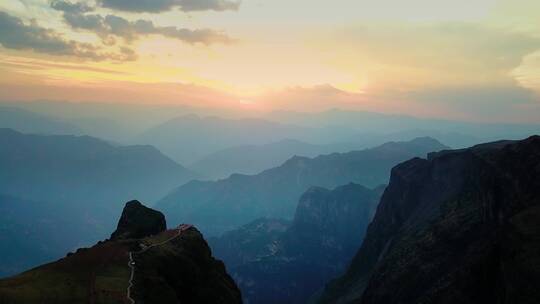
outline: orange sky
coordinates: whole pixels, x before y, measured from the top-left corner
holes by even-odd
[[[140,0],[126,2],[115,0],[90,1],[6,0],[0,6],[0,100],[47,100],[127,102],[229,107],[260,111],[279,109],[317,111],[335,107],[484,121],[517,121],[540,122],[540,3],[534,0],[483,0],[471,1],[421,0],[402,1],[382,0],[290,1],[210,0],[205,7],[195,6],[184,0],[157,0],[154,7],[137,6]]]

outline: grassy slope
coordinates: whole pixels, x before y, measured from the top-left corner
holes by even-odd
[[[0,304],[17,303],[41,303],[45,304],[80,303],[94,303],[98,304],[119,303],[129,304],[126,294],[130,272],[127,264],[129,250],[138,250],[135,241],[104,242],[88,249],[81,249],[77,253],[48,264],[33,269],[11,278],[0,280]],[[170,237],[175,232],[171,231],[166,231],[158,235],[144,239],[143,243],[149,245],[160,242]]]

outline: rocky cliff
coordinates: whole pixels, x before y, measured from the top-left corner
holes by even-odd
[[[304,303],[329,280],[343,272],[362,241],[365,231],[378,203],[383,187],[372,190],[356,184],[349,184],[332,190],[318,187],[311,188],[303,194],[298,204],[294,219],[288,228],[282,221],[271,219],[261,219],[216,239],[209,239],[217,257],[223,258],[231,274],[241,289],[246,303]]]
[[[447,151],[431,154],[427,160],[416,158],[396,166],[392,171],[390,183],[383,195],[374,219],[370,225],[363,243],[344,277],[329,283],[319,303],[538,303],[540,299],[538,284],[540,280],[540,178],[540,137],[534,136],[522,141],[513,142],[507,141],[491,143],[457,151]]]

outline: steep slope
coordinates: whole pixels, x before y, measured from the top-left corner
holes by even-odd
[[[2,226],[7,237],[19,240],[27,255],[31,255],[40,262],[66,250],[104,238],[113,227],[116,215],[123,207],[116,202],[129,200],[137,196],[149,201],[155,201],[180,183],[194,177],[192,173],[163,155],[151,146],[115,146],[92,137],[28,135],[7,129],[0,129],[0,194],[22,201],[39,202],[31,204],[12,203],[13,199],[7,199],[2,206],[5,214],[12,213],[18,224]],[[54,230],[62,225],[70,237],[61,242],[49,242],[51,238],[37,239],[33,242],[26,242],[28,231],[33,231],[38,226],[45,230]],[[13,271],[21,271],[7,261],[0,259],[0,269],[8,267]],[[0,242],[0,251],[7,250],[8,244]],[[76,231],[81,233],[75,238],[71,237]],[[49,252],[42,257],[39,256],[39,252]],[[14,250],[17,246],[8,249]]]
[[[261,217],[273,217],[289,219],[293,216],[299,197],[311,186],[318,186],[330,188],[353,182],[372,187],[387,183],[391,168],[398,163],[416,156],[424,156],[429,152],[440,150],[446,148],[434,139],[426,138],[420,138],[407,142],[394,142],[385,144],[375,148],[345,153],[337,153],[310,158],[302,157],[293,157],[280,166],[254,175],[233,174],[229,178],[213,182],[192,181],[180,187],[156,204],[174,223],[183,218],[197,224],[206,235],[216,235],[235,228]]]
[[[234,282],[227,274],[223,263],[213,258],[210,249],[202,236],[195,228],[187,226],[164,231],[163,223],[154,221],[157,211],[145,207],[137,202],[131,202],[126,205],[123,215],[124,220],[119,223],[118,228],[125,238],[101,242],[90,248],[80,249],[55,262],[41,266],[12,278],[0,280],[0,303],[120,303],[208,303],[241,303],[240,293]],[[129,235],[137,235],[141,238],[130,238]],[[146,224],[146,230],[139,229]],[[128,264],[131,256],[133,263]],[[132,224],[125,225],[126,221]]]
[[[372,190],[356,184],[349,184],[332,190],[316,187],[309,189],[300,199],[293,222],[288,228],[277,220],[258,220],[239,229],[228,233],[219,238],[212,238],[209,241],[217,257],[222,258],[241,289],[246,303],[304,303],[330,279],[342,273],[359,246],[382,193],[383,186]]]
[[[365,240],[345,275],[327,286],[319,303],[539,303],[540,293],[537,287],[540,280],[540,148],[540,137],[535,136],[519,142],[504,141],[481,145],[468,149],[431,154],[428,160],[416,158],[396,166],[392,171],[390,183],[382,198],[375,217],[368,229]]]

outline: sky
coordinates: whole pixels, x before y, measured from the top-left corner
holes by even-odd
[[[12,101],[46,100],[171,104],[258,111],[286,110],[297,111],[320,111],[337,108],[475,121],[540,123],[540,0],[332,0],[99,0],[93,1],[5,0],[0,2],[0,99]]]

